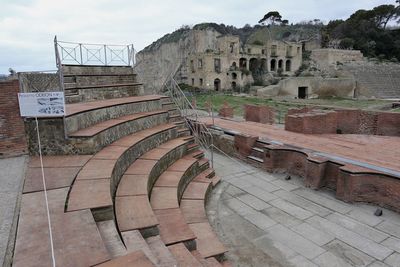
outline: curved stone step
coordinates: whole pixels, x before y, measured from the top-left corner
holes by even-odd
[[[198,172],[199,165],[198,164],[198,160],[194,158],[182,158],[177,161],[173,164],[164,172],[160,176],[157,180],[152,190],[150,200],[153,210],[175,208],[179,208],[179,204],[178,199],[182,194],[187,184],[195,177]]]
[[[95,266],[102,267],[123,267],[127,266],[132,267],[156,267],[145,254],[141,251],[135,251],[137,252],[132,252],[124,256],[118,257],[114,259],[104,263]]]
[[[172,245],[168,246],[168,248],[171,252],[177,261],[179,266],[198,267],[203,267],[203,263],[202,265],[191,253],[185,246],[185,245],[181,243],[179,243]]]
[[[162,172],[170,165],[185,154],[187,149],[187,144],[192,141],[181,138],[177,138],[169,141],[151,150],[144,154],[138,159],[127,169],[118,186],[115,203],[116,219],[121,232],[133,230],[140,230],[145,237],[154,235],[158,233],[156,226],[158,224],[149,201],[149,195],[154,183]]]
[[[192,251],[191,250],[191,254],[205,267],[221,267],[221,264],[213,257],[208,258],[206,259],[202,257],[200,253],[196,250]]]
[[[55,250],[55,255],[57,266],[92,266],[109,260],[110,256],[103,242],[90,210],[83,210],[74,212],[64,213],[64,207],[69,187],[47,191],[51,219],[53,239]],[[13,266],[20,267],[52,266],[47,217],[43,191],[22,195],[21,204],[15,250],[14,253]]]
[[[163,97],[158,95],[150,95],[146,96],[141,96],[112,99],[95,101],[82,103],[68,104],[66,106],[66,110],[65,125],[67,133],[71,133],[88,127],[94,124],[123,116],[141,112],[153,111],[162,109],[161,102]]]
[[[169,250],[162,241],[159,235],[151,237],[150,237],[146,239],[146,241],[150,248],[152,252],[155,256],[158,261],[157,266],[161,267],[165,267],[178,266],[178,264],[176,260]]]
[[[121,177],[130,164],[147,151],[168,140],[176,137],[176,130],[174,125],[165,124],[130,135],[118,140],[94,155],[92,159],[88,161],[79,173],[72,187],[69,197],[67,211],[86,209],[112,208],[113,203],[112,198],[114,195]]]
[[[123,137],[142,130],[151,128],[161,124],[167,123],[168,113],[162,109],[157,111],[143,112],[124,116],[101,122],[69,134],[69,143],[75,146],[80,151],[86,154],[96,152],[107,145]]]
[[[175,209],[162,209],[154,211],[156,216],[159,223],[159,227],[160,235],[162,240],[167,246],[182,242],[186,244],[184,245],[190,250],[196,249],[196,245],[195,241],[196,237],[192,230],[190,229],[183,216],[179,208]]]
[[[205,205],[209,194],[212,188],[212,180],[206,176],[213,178],[212,177],[214,171],[209,169],[199,174],[200,178],[197,177],[190,182],[183,194],[180,204],[180,208],[189,226],[196,236],[197,249],[204,258],[215,257],[219,257],[227,251],[213,231],[208,221],[205,210]],[[201,182],[195,181],[201,179]],[[209,179],[207,183],[206,179]]]
[[[189,224],[190,229],[193,231],[196,236],[197,249],[201,255],[205,258],[214,257],[218,257],[224,254],[227,250],[223,244],[221,243],[208,222],[204,222],[198,223]]]

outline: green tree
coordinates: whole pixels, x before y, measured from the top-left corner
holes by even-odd
[[[372,14],[376,23],[377,27],[381,27],[385,30],[387,25],[391,20],[394,20],[400,17],[400,12],[399,8],[394,6],[395,5],[381,5],[377,7],[376,7],[372,10]]]
[[[264,15],[265,16],[261,19],[260,19],[258,23],[263,24],[267,24],[274,25],[278,22],[280,22],[282,21],[282,17],[278,11],[271,11]]]

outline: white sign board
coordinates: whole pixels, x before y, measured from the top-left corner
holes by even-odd
[[[61,117],[65,116],[65,109],[64,92],[39,92],[37,93],[18,93],[18,97],[20,110],[21,117]]]

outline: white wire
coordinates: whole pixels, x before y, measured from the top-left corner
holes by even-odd
[[[47,193],[45,178],[44,171],[42,155],[41,148],[40,135],[39,130],[39,126],[37,117],[35,118],[36,122],[37,136],[38,140],[39,154],[40,159],[42,176],[43,184],[45,199],[47,214],[49,230],[49,236],[51,249],[52,261],[52,266],[54,267],[56,266],[55,261],[55,256],[54,252],[53,239],[51,226],[51,222],[49,208]]]

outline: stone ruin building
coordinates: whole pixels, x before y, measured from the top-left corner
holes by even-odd
[[[206,49],[205,51],[197,52],[189,55],[186,61],[186,66],[187,77],[186,84],[197,88],[217,91],[226,90],[236,90],[253,84],[257,75],[261,79],[268,73],[283,74],[292,75],[298,70],[302,63],[302,45],[298,44],[274,40],[261,45],[249,44],[242,44],[237,36],[222,35],[217,37],[217,42],[216,49]]]

